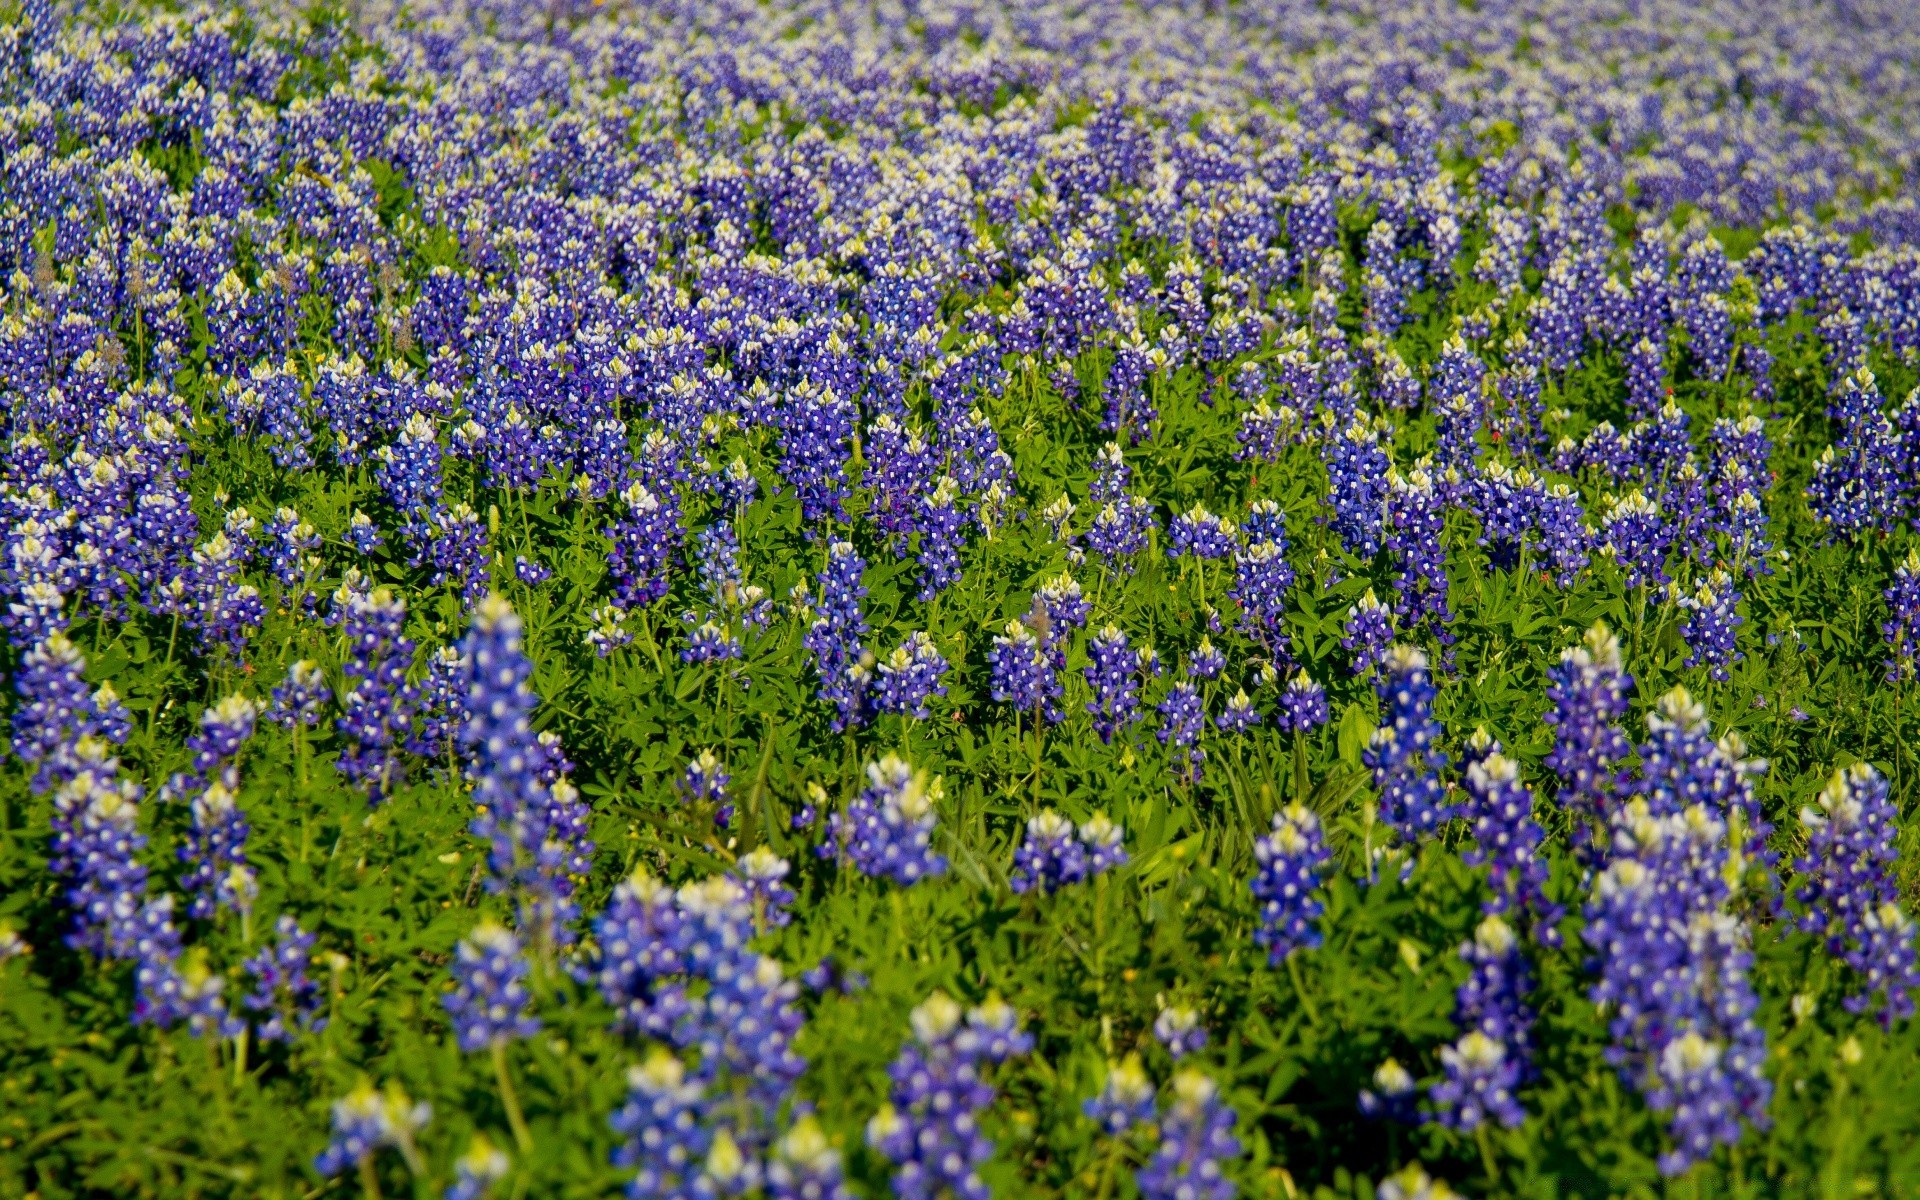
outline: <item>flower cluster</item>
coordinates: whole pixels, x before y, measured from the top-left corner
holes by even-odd
[[[984,1079],[984,1068],[1031,1050],[1032,1038],[1019,1030],[1016,1012],[995,996],[965,1013],[957,1001],[937,990],[910,1015],[913,1036],[889,1069],[889,1100],[867,1124],[867,1144],[897,1165],[892,1177],[893,1194],[907,1200],[929,1200],[948,1192],[965,1200],[985,1200],[989,1192],[976,1170],[992,1154],[992,1146],[979,1129],[979,1115],[994,1100],[994,1087]]]
[[[889,878],[902,887],[946,873],[947,859],[931,850],[932,836],[938,820],[936,805],[943,795],[942,780],[915,769],[898,756],[890,755],[867,766],[868,785],[849,805],[846,811],[828,816],[828,841],[817,848],[821,856],[846,858],[865,875]]]
[[[1805,881],[1795,895],[1807,907],[1800,928],[1824,935],[1827,947],[1851,968],[1858,983],[1845,1004],[1854,1013],[1876,1008],[1885,1027],[1914,1012],[1913,990],[1920,985],[1913,921],[1901,907],[1893,870],[1897,822],[1886,779],[1865,763],[1835,772],[1814,805],[1803,807],[1799,819],[1807,835],[1807,852],[1794,866]]]

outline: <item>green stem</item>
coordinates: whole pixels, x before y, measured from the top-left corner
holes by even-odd
[[[495,1039],[491,1045],[492,1060],[503,1103],[515,1141],[523,1157],[531,1156],[533,1149],[533,1140],[525,1120],[511,1077],[506,1055],[506,1042],[502,1039]]]
[[[367,1200],[381,1200],[382,1194],[373,1160],[374,1155],[370,1152],[360,1158],[358,1164],[363,1193]]]
[[[1475,1138],[1479,1151],[1483,1167],[1490,1185],[1497,1188],[1499,1183],[1499,1176],[1489,1135],[1489,1126],[1484,1121],[1475,1128]]]
[[[1310,1025],[1317,1027],[1319,1023],[1317,1011],[1309,996],[1300,974],[1296,955],[1289,954],[1286,959],[1288,971],[1297,996],[1308,1019]]]

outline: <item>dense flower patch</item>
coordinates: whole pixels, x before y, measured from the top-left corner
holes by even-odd
[[[0,614],[9,716],[0,780],[0,1193],[39,1196],[1099,1197],[1879,1194],[1920,1173],[1913,824],[1920,561],[1920,20],[1903,5],[1500,5],[606,4],[310,8],[19,6],[0,23]]]

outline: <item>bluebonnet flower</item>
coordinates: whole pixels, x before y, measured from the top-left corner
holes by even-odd
[[[138,830],[139,787],[119,774],[119,764],[99,737],[83,736],[61,756],[63,778],[53,796],[52,831],[48,870],[66,883],[65,899],[73,914],[72,930],[65,939],[71,947],[101,956],[127,957],[135,939],[149,875],[137,857],[147,840]]]
[[[1460,1200],[1460,1195],[1442,1180],[1431,1177],[1420,1164],[1410,1164],[1401,1170],[1381,1180],[1376,1192],[1376,1200]]]
[[[1087,546],[1112,568],[1145,548],[1153,522],[1151,507],[1137,496],[1125,495],[1104,505],[1096,514],[1086,535]]]
[[[878,680],[873,697],[873,706],[877,711],[894,713],[926,720],[932,715],[927,706],[930,698],[947,695],[943,681],[949,665],[925,632],[914,631],[889,658],[877,664]]]
[[[1241,609],[1239,627],[1271,654],[1277,656],[1285,653],[1288,638],[1284,626],[1288,594],[1295,580],[1295,572],[1284,556],[1284,544],[1267,539],[1235,554],[1235,579],[1229,595]]]
[[[311,557],[321,546],[319,535],[311,524],[302,520],[296,510],[284,506],[277,509],[274,518],[265,525],[270,542],[268,553],[270,569],[284,591],[295,589],[308,582],[319,569],[319,561]]]
[[[1895,569],[1893,581],[1884,594],[1890,619],[1880,627],[1891,656],[1886,663],[1888,681],[1896,683],[1920,676],[1920,613],[1920,549],[1910,549],[1906,560]]]
[[[1914,1012],[1913,990],[1920,985],[1920,967],[1916,966],[1913,923],[1901,907],[1894,870],[1898,824],[1886,780],[1867,764],[1857,764],[1836,772],[1813,804],[1802,808],[1799,819],[1808,836],[1807,853],[1794,864],[1804,882],[1795,895],[1807,907],[1799,927],[1825,936],[1827,948],[1851,967],[1857,984],[1845,1003],[1850,1012],[1863,1012],[1875,1007],[1885,1028]]]
[[[1094,696],[1084,706],[1093,719],[1093,728],[1104,744],[1111,744],[1115,734],[1125,732],[1138,718],[1138,672],[1141,665],[1140,655],[1133,650],[1126,635],[1115,625],[1109,624],[1093,636],[1087,646],[1091,664],[1081,671]]]
[[[1806,492],[1812,513],[1841,536],[1854,537],[1868,529],[1879,528],[1899,513],[1901,455],[1897,430],[1881,408],[1881,399],[1874,374],[1865,365],[1842,377],[1834,389],[1828,414],[1839,427],[1839,439],[1817,458]]]
[[[521,583],[529,587],[536,587],[550,579],[553,573],[549,567],[537,560],[531,559],[524,555],[516,555],[514,563],[515,574]]]
[[[1411,630],[1425,623],[1444,644],[1452,639],[1445,627],[1452,619],[1448,601],[1449,582],[1441,537],[1444,526],[1443,496],[1427,472],[1417,468],[1403,476],[1398,471],[1390,472],[1387,497],[1388,531],[1386,543],[1398,566],[1393,581],[1398,596],[1395,607],[1402,630]]]
[[[372,555],[384,542],[378,527],[365,512],[356,510],[349,522],[346,538],[363,557]]]
[[[384,1092],[377,1091],[363,1078],[354,1089],[331,1106],[332,1134],[328,1145],[313,1163],[317,1172],[327,1178],[361,1166],[384,1148],[398,1149],[415,1175],[424,1169],[413,1138],[431,1119],[431,1106],[423,1102],[414,1103],[396,1083],[390,1083]]]
[[[1136,1174],[1136,1183],[1145,1200],[1231,1200],[1237,1190],[1233,1182],[1225,1177],[1222,1164],[1240,1155],[1242,1145],[1232,1132],[1238,1114],[1220,1100],[1217,1083],[1197,1071],[1183,1070],[1174,1075],[1171,1098],[1162,1110],[1160,1124],[1161,1140],[1150,1160]]]
[[[1179,558],[1189,555],[1201,560],[1225,558],[1235,550],[1235,532],[1232,525],[1200,506],[1196,505],[1185,513],[1176,517],[1169,528],[1169,558]]]
[[[55,632],[25,654],[13,682],[19,700],[12,717],[12,746],[15,754],[36,768],[31,784],[35,792],[45,792],[65,779],[70,772],[61,753],[86,737],[97,737],[116,745],[124,742],[130,729],[130,717],[109,684],[90,692],[84,680],[85,658],[64,635]]]
[[[1152,1027],[1155,1038],[1163,1045],[1171,1057],[1176,1061],[1203,1048],[1208,1043],[1208,1034],[1197,1010],[1187,1006],[1176,1005],[1162,1008]]]
[[[603,532],[613,544],[608,556],[609,575],[613,585],[613,602],[626,610],[643,609],[666,594],[670,571],[681,537],[679,504],[670,491],[663,498],[636,480],[621,493],[620,503],[624,510]]]
[[[414,734],[407,746],[412,752],[443,765],[451,762],[457,748],[460,732],[469,718],[466,708],[470,670],[457,647],[443,645],[429,657],[427,675],[414,689],[417,711]]]
[[[683,801],[694,806],[717,806],[725,803],[731,777],[724,765],[710,748],[702,751],[690,761],[678,784]]]
[[[917,524],[919,536],[917,556],[921,569],[917,598],[925,604],[963,576],[959,550],[964,546],[967,520],[958,503],[959,484],[951,475],[942,475],[932,490],[919,499]]]
[[[1742,596],[1733,588],[1731,577],[1724,571],[1714,571],[1693,595],[1680,597],[1677,604],[1686,614],[1682,623],[1682,634],[1689,648],[1687,667],[1707,665],[1714,680],[1725,681],[1729,676],[1727,665],[1745,657],[1736,648],[1735,631],[1745,620],[1734,610]]]
[[[1083,1104],[1081,1111],[1109,1136],[1119,1136],[1129,1129],[1150,1123],[1155,1116],[1154,1089],[1137,1054],[1130,1054],[1118,1063],[1109,1063],[1101,1091]]]
[[[843,1181],[840,1154],[832,1146],[816,1118],[810,1114],[801,1116],[775,1146],[775,1152],[766,1169],[767,1189],[772,1200],[852,1200],[852,1194]]]
[[[1259,868],[1249,885],[1260,906],[1260,926],[1254,936],[1255,943],[1267,948],[1270,962],[1277,966],[1296,950],[1319,947],[1323,937],[1315,925],[1325,907],[1317,897],[1321,873],[1330,859],[1316,814],[1296,802],[1274,814],[1271,833],[1255,841],[1254,852]]]
[[[1474,938],[1460,947],[1460,955],[1472,969],[1456,993],[1454,1023],[1467,1032],[1452,1046],[1440,1051],[1446,1078],[1431,1090],[1436,1120],[1448,1127],[1469,1132],[1490,1119],[1510,1129],[1522,1124],[1526,1115],[1513,1092],[1528,1074],[1533,1018],[1525,999],[1532,987],[1531,976],[1513,930],[1497,915],[1488,915],[1476,929]]]
[[[451,1018],[461,1050],[472,1052],[533,1035],[542,1025],[528,1013],[532,998],[524,982],[530,970],[517,937],[498,923],[484,922],[458,945],[452,972],[458,986],[441,1001]]]
[[[1490,752],[1466,767],[1464,814],[1472,824],[1475,845],[1461,856],[1469,867],[1487,866],[1491,894],[1481,909],[1491,915],[1525,916],[1542,945],[1558,946],[1557,923],[1563,911],[1546,897],[1545,887],[1550,871],[1539,851],[1545,835],[1533,816],[1531,791],[1520,781],[1518,763],[1499,752],[1498,743],[1493,743]]]
[[[224,766],[191,801],[192,826],[187,840],[178,848],[177,856],[191,868],[182,877],[181,884],[193,897],[187,913],[198,919],[212,919],[222,907],[249,913],[256,893],[254,874],[246,862],[246,841],[251,828],[246,816],[236,803],[238,776],[231,766]]]
[[[1189,659],[1188,672],[1194,679],[1215,679],[1225,669],[1226,663],[1225,656],[1215,648],[1209,636],[1204,634]]]
[[[628,1068],[628,1093],[623,1106],[608,1119],[612,1128],[626,1140],[613,1154],[614,1166],[639,1168],[625,1191],[634,1200],[650,1200],[711,1195],[717,1190],[703,1172],[714,1132],[704,1119],[709,1102],[701,1079],[688,1079],[684,1063],[668,1048],[655,1046],[644,1064]]]
[[[960,1004],[937,990],[911,1014],[912,1037],[889,1068],[889,1101],[867,1124],[867,1143],[896,1164],[891,1186],[901,1200],[932,1200],[946,1191],[963,1200],[986,1200],[988,1192],[976,1169],[991,1155],[992,1147],[979,1130],[978,1115],[992,1103],[995,1089],[983,1078],[983,1067],[1029,1051],[1032,1039],[1018,1031],[1016,1013],[996,997],[962,1015]]]
[[[1029,713],[1055,724],[1064,716],[1058,702],[1063,693],[1055,664],[1031,629],[1016,619],[1008,623],[1005,634],[996,636],[987,654],[991,675],[991,696],[996,701],[1009,704],[1016,713]]]
[[[455,1182],[444,1194],[443,1200],[484,1200],[494,1186],[510,1172],[511,1164],[506,1155],[491,1143],[483,1133],[475,1132],[468,1149],[455,1163]]]
[[[1420,1119],[1416,1108],[1419,1094],[1416,1082],[1408,1071],[1396,1059],[1389,1057],[1376,1068],[1372,1076],[1372,1086],[1361,1090],[1358,1096],[1358,1106],[1363,1115],[1376,1119],[1412,1124]]]
[[[254,981],[254,990],[240,1000],[241,1006],[256,1018],[254,1033],[262,1042],[291,1041],[295,1032],[323,1029],[327,1021],[319,1015],[321,995],[318,984],[308,975],[315,936],[303,930],[294,916],[283,913],[275,923],[276,942],[245,961],[245,968]]]
[[[1633,678],[1624,672],[1618,638],[1609,632],[1604,623],[1597,623],[1583,636],[1582,645],[1563,650],[1558,663],[1548,669],[1548,696],[1554,707],[1541,718],[1555,729],[1554,745],[1544,762],[1561,780],[1560,803],[1586,820],[1604,820],[1610,815],[1605,808],[1616,787],[1615,765],[1628,757],[1629,745],[1620,723],[1627,712],[1627,696],[1633,686]]]
[[[1328,500],[1334,509],[1329,523],[1348,552],[1363,560],[1372,558],[1380,550],[1392,460],[1381,446],[1377,429],[1360,419],[1337,429],[1331,426],[1331,412],[1322,417],[1330,423],[1323,444],[1330,485]]]
[[[289,729],[316,727],[322,719],[322,711],[333,696],[319,665],[311,660],[298,660],[289,667],[285,681],[273,689],[271,706],[265,716]]]
[[[784,883],[791,870],[790,864],[768,847],[762,845],[740,857],[736,863],[734,873],[755,908],[756,929],[785,927],[793,917],[788,910],[796,898],[794,891]]]
[[[1620,565],[1628,589],[1667,583],[1665,566],[1672,535],[1658,504],[1636,490],[1613,500],[1604,520],[1602,549]]]
[[[1170,760],[1176,778],[1190,784],[1198,782],[1202,776],[1207,752],[1196,743],[1207,721],[1200,694],[1192,683],[1182,681],[1172,684],[1164,698],[1156,707],[1162,718],[1161,728],[1156,732],[1156,738],[1171,749]]]
[[[371,803],[380,803],[404,777],[404,764],[398,755],[411,733],[416,698],[405,677],[414,652],[414,643],[402,635],[407,611],[405,602],[384,587],[365,595],[351,595],[341,626],[350,643],[343,667],[350,684],[342,698],[342,712],[335,725],[350,744],[336,761],[342,775],[367,787]]]
[[[1376,730],[1362,755],[1381,797],[1382,817],[1408,846],[1439,829],[1456,814],[1438,774],[1447,764],[1447,756],[1436,748],[1441,730],[1431,711],[1436,694],[1425,653],[1411,647],[1396,645],[1388,651],[1376,688],[1386,709],[1386,722]]]
[[[540,950],[570,941],[569,924],[576,913],[573,879],[589,872],[594,846],[588,835],[590,812],[575,788],[560,775],[565,768],[556,743],[536,735],[531,724],[539,699],[529,686],[533,668],[524,651],[522,624],[505,600],[492,595],[478,605],[461,653],[471,670],[466,705],[469,716],[460,739],[470,761],[476,817],[469,828],[487,846],[491,889],[513,892],[520,908],[520,926]]]
[[[1304,671],[1299,671],[1281,693],[1275,720],[1277,727],[1284,731],[1306,733],[1326,723],[1330,715],[1325,689],[1311,679]]]
[[[1607,1010],[1613,1043],[1607,1054],[1626,1082],[1643,1089],[1652,1108],[1673,1114],[1670,1127],[1677,1146],[1659,1160],[1663,1173],[1677,1175],[1720,1145],[1739,1141],[1741,1117],[1763,1126],[1772,1085],[1764,1074],[1765,1032],[1753,1019],[1758,1002],[1749,976],[1751,957],[1744,926],[1726,910],[1739,876],[1727,824],[1702,803],[1663,811],[1638,797],[1613,813],[1614,858],[1597,881],[1583,936],[1597,954],[1600,977],[1591,998]]]
[[[1215,719],[1216,726],[1226,732],[1241,734],[1261,723],[1262,715],[1254,706],[1247,692],[1243,688],[1236,691],[1235,695],[1228,700],[1221,713]]]
[[[1392,610],[1378,600],[1370,587],[1357,603],[1349,608],[1341,646],[1352,655],[1352,673],[1358,677],[1368,677],[1377,670],[1394,639],[1395,625]]]
[[[1087,870],[1091,876],[1128,863],[1129,857],[1124,848],[1124,829],[1102,812],[1096,812],[1079,826],[1079,836],[1086,853]]]
[[[597,657],[606,659],[616,650],[633,642],[633,634],[623,625],[627,615],[625,610],[615,605],[605,605],[592,611],[587,617],[589,628],[583,639],[587,645],[593,648]]]
[[[708,663],[725,661],[741,658],[743,651],[742,645],[729,629],[713,621],[709,620],[700,625],[690,634],[686,648],[679,653],[682,661],[689,663]]]
[[[820,591],[816,617],[806,636],[806,645],[813,655],[820,683],[819,698],[835,707],[834,730],[839,731],[865,723],[867,708],[867,689],[872,676],[864,660],[868,653],[861,641],[870,628],[860,606],[868,591],[862,581],[866,563],[846,541],[831,544],[826,568],[816,576]]]
[[[1047,810],[1027,821],[1025,842],[1015,851],[1011,885],[1016,894],[1037,889],[1043,894],[1082,880],[1089,874],[1086,850],[1076,838],[1073,823],[1055,811]]]
[[[830,814],[828,821],[829,842],[818,848],[823,857],[836,855],[850,859],[864,875],[889,878],[901,886],[909,886],[923,878],[944,875],[948,860],[931,849],[931,837],[939,816],[934,807],[943,794],[942,781],[937,777],[930,780],[924,770],[917,771],[897,755],[889,755],[867,767],[869,784],[850,804],[845,813]]]

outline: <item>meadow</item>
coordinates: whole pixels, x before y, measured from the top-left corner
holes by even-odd
[[[215,5],[25,1],[0,10],[0,671],[0,1195],[30,1197],[1100,1198],[1860,1197],[1920,1195],[1916,782],[1920,693],[1920,15],[1898,3],[1071,3],[628,2]]]

